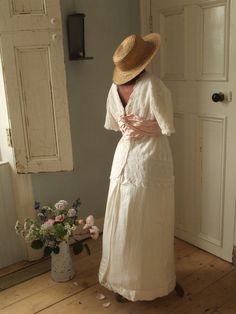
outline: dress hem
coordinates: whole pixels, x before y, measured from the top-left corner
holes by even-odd
[[[111,291],[118,293],[130,301],[149,301],[157,299],[155,298],[163,297],[167,295],[172,292],[175,288],[176,283],[176,279],[175,279],[168,284],[168,288],[166,289],[159,289],[155,291],[153,290],[128,290],[123,288],[119,288],[112,285],[105,281],[99,279],[99,283],[106,288]]]

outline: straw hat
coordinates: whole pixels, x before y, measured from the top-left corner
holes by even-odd
[[[142,72],[152,59],[160,47],[160,35],[157,33],[151,33],[143,37],[136,35],[131,35],[124,39],[118,47],[115,52],[113,56],[113,61],[115,65],[113,76],[113,82],[118,85],[124,84],[132,79]]]

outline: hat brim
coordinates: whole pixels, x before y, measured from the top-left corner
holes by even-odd
[[[158,33],[151,33],[147,35],[143,37],[142,37],[144,41],[148,42],[152,44],[152,48],[147,55],[143,63],[129,71],[123,71],[119,69],[119,68],[115,66],[113,74],[113,82],[117,85],[121,85],[126,83],[134,78],[144,70],[153,58],[157,52],[159,50],[161,41],[160,36]]]

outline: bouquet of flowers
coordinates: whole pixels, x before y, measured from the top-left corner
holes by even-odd
[[[31,242],[31,247],[34,249],[40,249],[44,247],[44,256],[49,256],[53,252],[58,255],[59,251],[59,244],[63,241],[68,241],[70,237],[76,239],[73,248],[74,254],[78,254],[85,248],[90,255],[90,251],[88,245],[82,241],[75,238],[74,232],[81,225],[81,230],[79,234],[83,234],[88,233],[93,239],[97,239],[99,236],[99,231],[98,227],[94,225],[95,221],[94,217],[90,215],[85,219],[78,217],[79,211],[81,204],[80,199],[77,199],[71,207],[66,200],[61,200],[53,206],[45,206],[41,207],[39,202],[35,202],[35,209],[37,212],[37,217],[34,219],[30,218],[26,218],[23,224],[17,221],[15,227],[16,233],[25,239],[26,241]]]

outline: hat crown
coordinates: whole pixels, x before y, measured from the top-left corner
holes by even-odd
[[[136,67],[144,62],[145,58],[145,55],[150,52],[149,51],[152,45],[149,43],[144,41],[142,37],[137,35],[131,35],[124,39],[124,40],[118,47],[115,52],[113,56],[113,60],[114,64],[122,70],[125,71],[130,70]]]
[[[118,47],[115,52],[113,56],[113,60],[115,64],[123,60],[130,52],[134,47],[135,46],[135,42],[137,39],[137,35],[130,35],[122,41],[122,42]]]
[[[157,33],[151,33],[142,37],[138,35],[133,34],[124,39],[114,52],[113,57],[113,61],[115,65],[113,76],[113,82],[118,85],[124,84],[134,78],[145,69],[150,62],[153,58],[160,47],[160,35]]]

